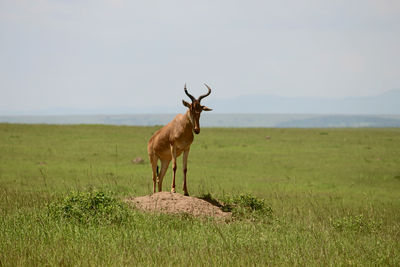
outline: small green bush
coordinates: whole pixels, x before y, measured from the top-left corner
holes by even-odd
[[[199,198],[206,201],[215,206],[222,208],[223,206],[217,199],[213,197],[211,193],[204,193],[200,195]]]
[[[129,219],[132,213],[126,205],[120,201],[112,197],[111,193],[107,193],[102,191],[93,190],[86,192],[79,192],[73,191],[63,198],[49,204],[48,209],[50,216],[58,219],[62,219],[85,224],[120,224]]]
[[[250,194],[241,194],[237,196],[229,196],[225,197],[224,202],[221,208],[223,211],[227,211],[232,212],[234,218],[239,219],[241,218],[254,220],[257,219],[271,219],[273,214],[272,208],[266,205],[264,200],[256,197]]]

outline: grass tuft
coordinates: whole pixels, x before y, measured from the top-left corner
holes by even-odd
[[[373,233],[380,229],[382,224],[382,221],[376,221],[363,215],[364,214],[359,214],[361,215],[353,216],[348,216],[337,219],[332,221],[332,225],[335,229],[340,231],[342,232],[347,231],[351,231],[363,233]]]

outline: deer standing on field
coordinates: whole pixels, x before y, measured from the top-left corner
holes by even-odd
[[[182,99],[184,107],[185,105],[188,109],[185,114],[178,114],[172,121],[153,134],[148,143],[148,153],[152,167],[153,189],[154,194],[156,191],[156,181],[158,184],[158,192],[162,191],[162,182],[171,160],[173,161],[173,178],[171,188],[172,193],[176,192],[175,186],[176,168],[177,170],[176,158],[183,153],[183,189],[185,197],[189,195],[186,182],[187,163],[190,147],[194,138],[193,131],[196,135],[200,133],[200,126],[199,122],[201,111],[211,111],[212,109],[201,105],[199,101],[211,94],[211,88],[205,84],[209,92],[203,95],[202,95],[197,99],[187,92],[186,83],[184,87],[185,94],[190,98],[192,102],[191,104]],[[159,174],[157,163],[160,158],[161,164],[161,170]]]

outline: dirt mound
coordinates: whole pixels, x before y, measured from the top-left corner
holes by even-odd
[[[163,192],[159,192],[151,195],[133,198],[127,198],[126,202],[134,204],[138,208],[147,211],[152,211],[175,214],[180,213],[187,213],[199,217],[209,217],[226,218],[230,216],[230,212],[224,212],[218,207],[204,200],[198,198],[186,196],[178,193]]]

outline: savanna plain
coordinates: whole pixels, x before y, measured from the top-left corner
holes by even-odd
[[[188,188],[191,196],[217,200],[232,211],[232,217],[223,221],[212,218],[199,218],[186,214],[173,215],[144,212],[130,206],[123,201],[127,197],[149,195],[152,190],[151,168],[147,156],[147,141],[159,127],[139,127],[92,125],[42,125],[0,124],[0,266],[133,266],[212,265],[247,266],[251,265],[272,266],[400,266],[400,128],[320,129],[235,128],[203,128],[192,144],[188,162]],[[182,193],[182,160],[180,156],[178,163],[177,180],[178,193]],[[163,190],[169,191],[172,173],[171,165],[163,183]],[[143,164],[133,164],[131,160],[139,157],[145,159]]]

